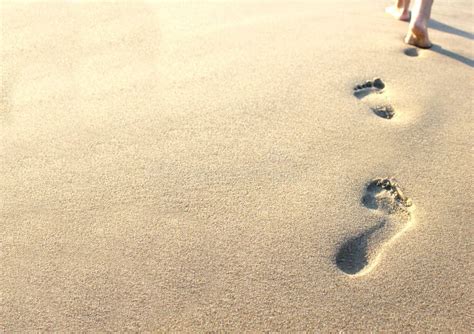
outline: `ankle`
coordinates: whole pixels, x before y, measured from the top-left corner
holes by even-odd
[[[426,33],[427,31],[427,23],[426,21],[418,20],[413,21],[415,22],[410,23],[410,30],[415,33]]]

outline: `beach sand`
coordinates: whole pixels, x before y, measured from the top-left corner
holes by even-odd
[[[417,50],[402,43],[408,23],[396,21],[383,12],[389,1],[317,1],[258,1],[108,3],[72,1],[63,3],[1,2],[0,213],[0,330],[5,332],[38,331],[295,331],[472,331],[473,242],[472,205],[473,16],[471,1],[434,2],[430,36],[435,45],[432,50]],[[369,183],[376,178],[393,178],[413,204],[408,208],[393,190]],[[354,86],[379,77],[386,87],[362,97],[354,97]],[[392,120],[379,117],[370,108],[390,105],[396,113]],[[348,261],[346,251],[355,247],[359,257]]]

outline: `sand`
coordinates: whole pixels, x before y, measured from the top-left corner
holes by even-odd
[[[44,331],[267,331],[472,331],[473,298],[472,181],[473,14],[471,1],[435,1],[430,35],[435,45],[433,50],[416,50],[401,43],[408,24],[393,20],[383,12],[389,1],[248,1],[116,3],[71,1],[62,3],[1,2],[0,213],[0,332]],[[357,250],[368,263],[355,274],[336,261],[337,255],[355,238],[366,235],[367,247]],[[408,209],[392,188],[370,188],[371,179],[392,177],[414,205]],[[352,88],[378,76],[386,87],[358,99]],[[392,120],[379,117],[370,108],[390,105],[396,113]]]

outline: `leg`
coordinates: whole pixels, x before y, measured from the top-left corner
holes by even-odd
[[[414,8],[412,17],[410,22],[409,29],[408,33],[405,39],[405,43],[413,45],[422,48],[430,48],[432,45],[429,39],[427,25],[430,17],[433,0],[416,0]]]
[[[404,21],[409,21],[410,19],[410,14],[409,10],[410,0],[398,0],[396,5],[386,8],[386,12],[391,15],[395,17],[396,19]]]

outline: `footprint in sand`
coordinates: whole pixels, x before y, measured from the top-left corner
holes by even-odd
[[[348,275],[361,276],[370,272],[376,265],[386,246],[404,232],[408,227],[412,221],[412,217],[413,205],[411,200],[403,194],[399,185],[395,180],[388,178],[380,178],[372,181],[368,184],[365,194],[362,199],[362,204],[369,209],[374,211],[375,215],[377,221],[375,225],[362,233],[344,242],[338,251],[335,259],[337,267],[342,271]]]
[[[358,85],[354,87],[354,94],[357,98],[362,99],[370,95],[377,94],[382,94],[385,88],[385,84],[380,78],[376,78],[371,81],[367,81],[363,84]],[[395,114],[394,108],[386,101],[382,98],[377,99],[373,98],[370,104],[371,110],[378,116],[387,119],[391,119]]]
[[[403,53],[408,56],[411,57],[418,57],[419,55],[418,49],[416,48],[407,48],[403,50]]]

